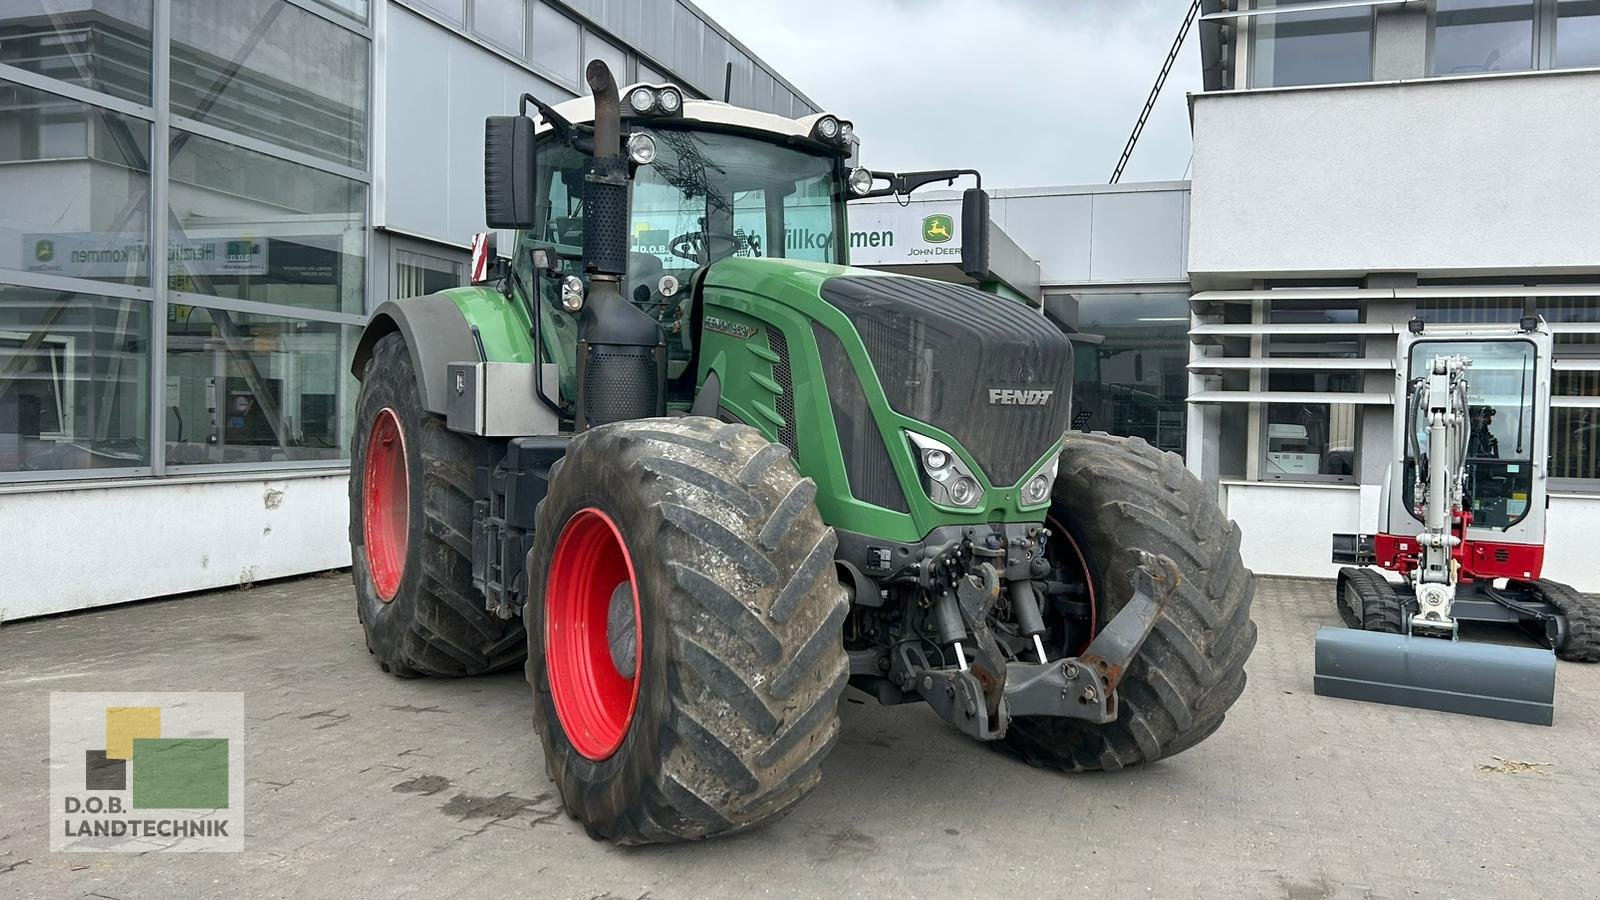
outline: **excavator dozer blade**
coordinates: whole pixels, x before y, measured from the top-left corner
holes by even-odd
[[[1314,689],[1317,695],[1373,702],[1552,726],[1556,663],[1554,653],[1546,649],[1409,636],[1334,627],[1321,627],[1316,636]]]

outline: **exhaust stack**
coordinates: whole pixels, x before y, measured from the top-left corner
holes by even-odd
[[[611,422],[665,415],[666,352],[664,336],[657,321],[624,299],[621,286],[628,269],[630,204],[629,167],[621,142],[621,106],[616,83],[604,61],[592,60],[586,68],[586,79],[594,98],[594,150],[585,175],[583,268],[589,277],[589,293],[579,320],[576,427],[580,430]]]

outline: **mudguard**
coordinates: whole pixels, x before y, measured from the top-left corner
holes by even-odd
[[[441,293],[385,302],[376,309],[357,346],[352,363],[351,372],[359,379],[377,341],[387,334],[398,331],[403,337],[419,380],[423,406],[430,412],[440,415],[446,414],[448,364],[454,362],[476,362],[484,360],[479,344],[474,338],[472,328],[456,303]]]

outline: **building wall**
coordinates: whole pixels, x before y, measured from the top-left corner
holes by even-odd
[[[725,66],[732,62],[731,101],[793,117],[814,111],[814,103],[686,0],[642,0],[636,3],[536,0],[70,0],[6,5],[0,13],[0,543],[0,618],[16,618],[348,565],[346,477],[350,418],[358,386],[348,372],[350,353],[370,310],[386,299],[463,283],[466,242],[482,226],[482,117],[515,110],[524,90],[554,103],[578,95],[580,66],[592,55],[607,59],[619,79],[678,82],[693,96],[722,95]]]
[[[72,488],[9,493],[1,500],[0,545],[10,549],[0,560],[0,622],[184,592],[235,586],[248,587],[252,582],[350,565],[347,529],[347,477],[340,472],[302,476],[282,472],[277,477],[207,476],[76,485]]]
[[[1600,155],[1600,70],[1204,94],[1193,99],[1195,153],[1189,269],[1198,286],[1206,288],[1252,278],[1399,271],[1460,276],[1592,271],[1598,259],[1592,235],[1600,232],[1600,182],[1591,163]]]
[[[1506,4],[1489,18],[1432,4],[1362,5],[1240,17],[1221,0],[1205,0],[1199,33],[1206,91],[1191,97],[1195,149],[1189,267],[1192,280],[1190,468],[1219,482],[1228,513],[1242,526],[1246,562],[1264,573],[1329,577],[1330,534],[1376,529],[1380,486],[1394,458],[1393,423],[1398,396],[1394,336],[1414,316],[1429,322],[1515,323],[1522,316],[1544,316],[1555,336],[1549,460],[1533,461],[1537,476],[1550,478],[1546,574],[1589,591],[1600,590],[1600,574],[1587,547],[1600,513],[1600,256],[1591,237],[1600,227],[1600,183],[1593,176],[1600,138],[1589,124],[1600,115],[1600,43],[1587,35],[1597,23],[1596,11],[1550,0]]]

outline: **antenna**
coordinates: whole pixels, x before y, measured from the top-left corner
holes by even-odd
[[[1109,183],[1114,184],[1118,183],[1130,159],[1139,138],[1152,112],[1154,106],[1200,8],[1200,0],[1193,0],[1147,99],[1112,174]]]
[[[733,63],[730,61],[726,63],[723,103],[727,103],[731,102],[731,83],[733,71]]]

